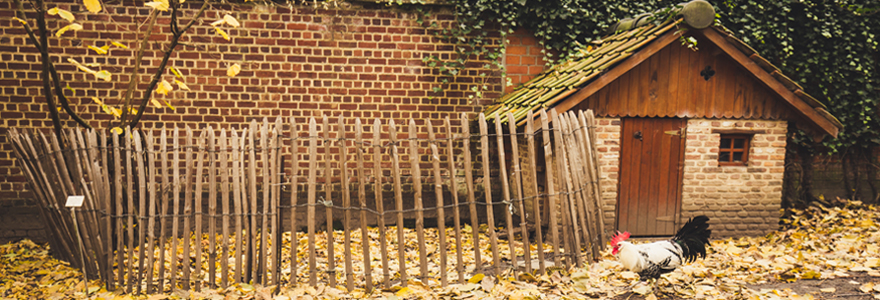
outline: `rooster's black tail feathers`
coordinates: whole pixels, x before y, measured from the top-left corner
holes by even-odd
[[[683,227],[682,226],[671,240],[681,247],[683,260],[686,262],[690,262],[694,260],[698,257],[706,257],[706,244],[708,244],[711,233],[708,222],[709,218],[705,216],[698,216],[685,223]]]

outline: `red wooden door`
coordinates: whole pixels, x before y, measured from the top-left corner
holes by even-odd
[[[672,236],[676,228],[675,220],[680,210],[680,204],[684,151],[684,138],[683,134],[687,120],[675,118],[622,118],[621,141],[620,174],[617,213],[617,228],[621,231],[628,231],[634,236]]]

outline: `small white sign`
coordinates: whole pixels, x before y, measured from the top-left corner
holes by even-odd
[[[83,203],[84,199],[84,196],[69,196],[65,205],[67,207],[81,207]]]

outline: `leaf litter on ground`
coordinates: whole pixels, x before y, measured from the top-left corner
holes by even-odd
[[[299,299],[516,299],[656,299],[660,298],[689,299],[824,299],[840,293],[860,299],[880,299],[880,214],[876,206],[853,201],[838,207],[813,206],[802,210],[791,210],[780,229],[764,236],[720,239],[712,241],[708,257],[686,265],[662,277],[655,284],[641,283],[637,274],[625,271],[606,247],[601,259],[581,268],[566,269],[555,267],[547,274],[505,273],[497,277],[474,272],[459,275],[468,280],[456,285],[459,274],[455,274],[455,242],[449,242],[449,287],[439,286],[439,255],[430,255],[431,267],[425,282],[410,278],[406,287],[401,287],[399,279],[392,288],[382,288],[378,229],[368,230],[374,290],[364,291],[363,261],[353,261],[357,289],[346,291],[344,270],[337,268],[337,286],[298,284],[294,286],[264,286],[239,283],[224,289],[203,289],[200,293],[166,286],[164,294],[144,295],[128,295],[105,289],[103,283],[97,280],[89,281],[87,290],[81,272],[50,256],[48,246],[25,240],[0,246],[0,299],[102,299],[107,300],[140,299],[267,299],[276,300]],[[405,246],[408,273],[413,277],[419,273],[418,254],[414,230],[405,229]],[[821,287],[810,293],[800,292],[785,285],[844,279],[851,288]],[[296,237],[299,241],[297,280],[307,283],[308,273],[305,251],[308,237],[299,232]],[[390,252],[388,256],[393,278],[397,279],[396,229],[389,227],[386,236]],[[326,268],[326,235],[320,234],[318,242],[319,269]],[[352,232],[352,258],[362,258],[360,243],[365,240],[357,230]],[[343,234],[339,231],[334,237],[335,256],[339,263],[343,258]],[[472,240],[465,240],[462,245],[466,266],[473,266]],[[480,245],[485,267],[492,263],[487,239],[482,235]],[[166,243],[166,266],[183,256],[171,254],[170,243]],[[426,238],[435,242],[439,237],[436,230],[426,229]],[[509,249],[506,243],[499,243],[500,256],[509,257]],[[282,254],[282,267],[289,266],[290,258],[286,250]],[[290,246],[291,234],[284,233],[282,248]],[[284,267],[280,281],[288,283],[290,272]],[[207,270],[207,259],[203,259],[203,270]]]

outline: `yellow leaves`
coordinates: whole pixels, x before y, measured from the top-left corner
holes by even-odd
[[[110,131],[115,134],[118,135],[119,135],[123,134],[124,130],[122,128],[118,127],[113,127]]]
[[[170,83],[165,80],[162,80],[162,82],[158,84],[155,91],[160,94],[167,95],[171,90],[172,92],[173,88]]]
[[[156,0],[158,1],[154,1],[143,4],[146,6],[151,7],[160,11],[166,11],[170,8],[169,1],[167,0]]]
[[[95,71],[91,69],[86,65],[84,65],[75,60],[69,57],[67,61],[75,65],[78,69],[82,71],[90,74],[96,76],[96,78],[101,79],[108,82],[112,80],[112,74],[108,71],[104,70],[100,71]]]
[[[475,284],[481,282],[485,276],[484,274],[480,273],[478,273],[471,277],[468,281],[469,283],[473,283]]]
[[[73,23],[61,28],[57,31],[55,35],[56,37],[60,37],[65,33],[70,30],[77,31],[83,29],[82,25],[75,23]]]
[[[100,48],[92,45],[89,45],[88,48],[96,52],[97,54],[102,55],[107,54],[110,47],[110,45],[106,45],[101,47]]]
[[[191,90],[184,82],[174,79],[175,83],[177,84],[180,89],[189,91]]]
[[[155,98],[151,98],[150,101],[150,103],[154,106],[152,107],[158,108],[162,108],[162,106]]]
[[[115,41],[112,41],[111,44],[119,48],[126,49],[128,49],[128,46],[119,42]]]
[[[56,7],[51,9],[50,9],[46,12],[50,15],[57,15],[62,18],[70,22],[76,21],[74,16],[71,12],[64,9],[58,8],[60,7]]]
[[[227,69],[227,76],[232,77],[234,77],[239,74],[241,70],[241,66],[237,63],[236,63],[232,65]]]
[[[226,40],[230,40],[229,35],[222,29],[218,27],[221,25],[226,24],[235,28],[239,28],[240,24],[232,15],[226,14],[223,18],[213,22],[210,24],[218,35],[219,35]]]
[[[92,13],[96,13],[100,11],[101,11],[102,7],[100,0],[83,0],[84,4],[85,5],[87,10],[88,10]]]
[[[225,15],[223,19],[225,22],[227,24],[235,28],[236,28],[240,27],[240,23],[232,16],[228,14],[226,15]]]
[[[183,78],[181,74],[175,67],[171,66],[170,69],[171,72],[178,78]]]
[[[228,34],[225,31],[218,27],[213,27],[216,32],[227,41],[231,39],[230,38]]]

